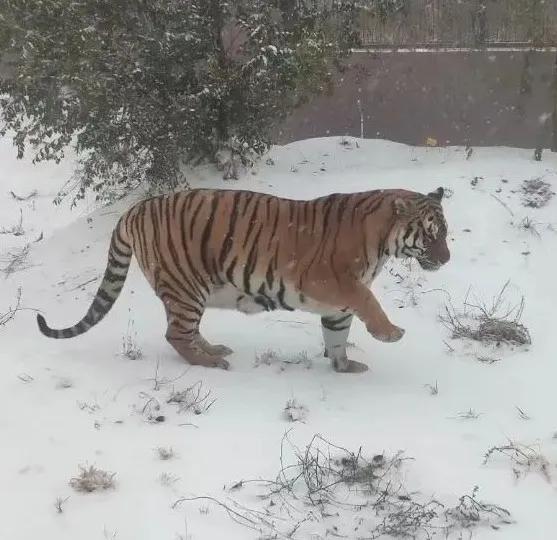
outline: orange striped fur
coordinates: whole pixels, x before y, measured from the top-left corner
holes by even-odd
[[[199,333],[199,323],[206,307],[232,308],[248,313],[280,309],[289,310],[300,309],[320,314],[325,342],[325,353],[338,371],[362,371],[366,366],[346,359],[346,342],[353,315],[357,316],[376,339],[388,342],[398,341],[405,332],[391,323],[369,287],[388,256],[415,257],[426,270],[434,270],[448,261],[450,256],[446,241],[447,227],[441,206],[443,189],[426,195],[403,190],[383,190],[345,194],[334,194],[307,201],[291,200],[249,191],[199,189],[151,198],[135,205],[122,216],[113,232],[105,274],[96,296],[84,318],[74,326],[60,330],[51,329],[42,316],[38,316],[39,329],[50,338],[69,338],[84,333],[101,320],[111,308],[122,289],[133,253],[146,278],[164,305],[168,323],[166,338],[179,354],[191,364],[227,368],[230,364],[223,358],[232,351],[224,345],[211,345]]]

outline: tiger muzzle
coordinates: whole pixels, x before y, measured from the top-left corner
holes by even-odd
[[[423,258],[418,259],[419,264],[424,270],[431,271],[437,270],[450,260],[450,252],[445,241],[433,243],[428,250]]]

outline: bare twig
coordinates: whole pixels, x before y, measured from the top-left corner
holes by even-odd
[[[27,260],[30,252],[30,244],[27,244],[22,248],[11,250],[3,259],[4,267],[0,268],[0,271],[4,272],[6,277],[7,277],[16,272],[24,270],[30,267],[30,265]]]
[[[378,453],[370,459],[364,458],[361,449],[352,451],[332,443],[317,433],[303,448],[294,445],[289,438],[290,430],[283,435],[280,451],[280,469],[275,480],[240,480],[229,487],[228,492],[243,493],[249,484],[264,488],[264,492],[257,495],[259,499],[267,502],[262,510],[246,508],[233,499],[220,500],[210,496],[182,497],[174,502],[173,509],[186,502],[208,501],[221,507],[235,523],[258,532],[261,540],[307,538],[313,533],[320,537],[317,526],[322,526],[326,537],[345,538],[356,537],[361,540],[370,540],[388,537],[404,538],[463,537],[462,532],[483,526],[497,529],[503,524],[511,523],[510,513],[502,507],[481,501],[477,498],[478,488],[459,498],[457,506],[449,507],[432,497],[428,498],[414,492],[408,492],[403,483],[404,475],[400,470],[406,458],[401,451],[390,457]],[[347,522],[356,524],[351,535],[345,529]],[[293,455],[293,461],[287,461],[286,454]]]
[[[287,536],[276,530],[275,526],[269,519],[268,515],[259,511],[246,508],[233,501],[228,504],[221,501],[213,497],[207,496],[199,496],[195,497],[183,497],[175,501],[171,506],[173,509],[186,502],[201,501],[209,501],[224,509],[230,518],[235,522],[250,529],[263,533],[265,529],[270,530],[277,535],[276,538],[287,538]]]
[[[5,235],[21,236],[25,234],[25,232],[23,228],[23,218],[22,211],[20,208],[20,217],[18,225],[14,225],[9,228],[1,228],[0,230],[0,234],[2,235],[7,234]]]
[[[484,466],[492,459],[494,455],[499,454],[506,457],[510,460],[513,467],[513,472],[518,480],[521,476],[532,471],[537,471],[549,482],[551,482],[550,468],[550,464],[547,459],[539,450],[532,447],[509,440],[505,445],[491,447],[486,453],[484,457]]]
[[[512,217],[514,217],[514,213],[509,207],[507,204],[494,194],[492,193],[490,193],[491,198],[492,197],[498,202],[509,212]]]
[[[22,373],[17,375],[18,379],[25,383],[29,383],[33,381],[34,379],[31,375],[24,373]]]
[[[159,391],[163,386],[171,384],[177,381],[182,378],[187,374],[190,369],[190,367],[185,368],[184,371],[175,377],[171,378],[165,376],[161,377],[159,374],[160,366],[160,359],[157,358],[154,377],[147,379],[148,381],[152,381],[154,391]]]
[[[63,513],[63,505],[68,501],[69,497],[64,498],[60,497],[57,497],[54,504],[56,510],[59,514]]]
[[[515,406],[520,418],[523,420],[531,420],[531,418],[524,410],[517,406]]]
[[[14,191],[9,191],[9,193],[15,201],[16,200],[22,202],[29,200],[36,197],[38,195],[38,191],[36,190],[32,190],[29,194],[24,196],[20,196],[13,192]]]
[[[457,413],[457,415],[453,417],[449,417],[449,418],[454,419],[471,420],[475,420],[479,418],[482,414],[475,411],[475,410],[471,408],[467,411]]]
[[[178,404],[178,408],[179,412],[185,412],[190,411],[197,415],[207,412],[215,402],[216,398],[211,399],[211,389],[204,389],[202,381],[199,381],[181,391],[175,391],[173,390],[167,400],[167,403],[173,403]]]
[[[98,280],[100,276],[101,275],[98,275],[94,277],[87,280],[86,281],[79,284],[70,289],[68,289],[68,291],[72,291],[76,290],[81,289],[85,286],[89,284]]]
[[[10,322],[15,316],[17,312],[21,310],[21,303],[22,289],[18,288],[16,295],[15,305],[8,307],[8,311],[4,313],[0,313],[0,327],[4,326]]]

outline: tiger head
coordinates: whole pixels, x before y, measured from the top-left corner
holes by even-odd
[[[401,258],[411,257],[415,258],[424,270],[435,271],[450,260],[450,252],[446,242],[447,226],[441,205],[441,201],[444,195],[444,191],[441,187],[433,192],[423,195],[398,197],[394,202],[394,211],[397,218],[392,232],[390,245],[395,249],[389,249],[391,254]]]

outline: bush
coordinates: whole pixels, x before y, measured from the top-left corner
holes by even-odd
[[[232,2],[221,0],[88,0],[80,3],[72,0],[4,0],[0,9],[0,63],[9,67],[0,80],[2,135],[13,130],[19,158],[31,147],[34,161],[61,160],[67,147],[73,145],[80,159],[73,195],[80,199],[89,188],[97,192],[99,199],[121,194],[143,182],[169,189],[183,182],[181,163],[206,161],[219,162],[226,178],[238,177],[239,165],[248,165],[270,147],[273,128],[286,114],[310,96],[327,90],[331,80],[331,65],[354,41],[353,23],[358,0],[334,0],[318,10],[313,3],[294,0],[239,0]]]

